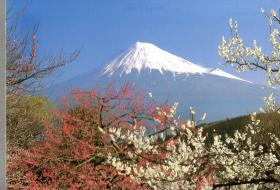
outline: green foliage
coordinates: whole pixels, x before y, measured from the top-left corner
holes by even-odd
[[[43,127],[43,123],[45,119],[50,119],[53,117],[50,112],[51,106],[49,102],[46,97],[41,96],[29,95],[17,96],[19,95],[8,95],[7,98],[7,111],[6,115],[7,119],[7,142],[8,146],[17,146],[23,148],[27,148],[29,145],[42,137]]]

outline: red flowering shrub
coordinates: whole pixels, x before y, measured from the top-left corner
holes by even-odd
[[[132,121],[135,116],[145,115],[141,113],[145,109],[149,110],[150,108],[144,106],[143,97],[138,93],[133,93],[133,90],[126,85],[118,91],[110,87],[98,93],[95,89],[90,92],[82,92],[78,91],[72,94],[69,100],[66,100],[64,110],[57,113],[59,120],[57,123],[45,123],[46,132],[44,141],[39,144],[35,144],[30,150],[18,153],[18,156],[12,160],[8,166],[8,184],[10,189],[111,189],[145,189],[147,185],[135,183],[129,176],[119,175],[115,168],[106,163],[107,154],[116,152],[115,148],[111,142],[108,133],[103,132],[110,126],[128,127],[128,123]],[[72,104],[70,108],[69,104]]]

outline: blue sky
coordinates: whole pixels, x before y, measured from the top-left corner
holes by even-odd
[[[27,1],[17,0],[11,0],[6,3],[9,8],[13,1],[15,10],[23,6],[24,2],[27,2],[27,8],[21,17],[19,27],[23,31],[28,30],[35,24],[39,24],[39,30],[37,35],[40,43],[40,51],[41,55],[55,53],[63,49],[66,53],[81,47],[81,53],[75,61],[63,69],[57,77],[55,82],[60,82],[97,68],[107,63],[113,58],[123,51],[131,46],[135,41],[140,41],[153,43],[163,49],[187,59],[192,62],[207,67],[219,67],[224,70],[257,83],[264,83],[265,77],[261,73],[253,72],[237,74],[230,66],[219,66],[222,60],[218,55],[218,46],[223,35],[229,37],[228,19],[232,18],[239,21],[239,30],[246,43],[252,43],[252,39],[257,39],[258,43],[262,44],[264,49],[269,47],[267,40],[268,28],[266,20],[260,13],[260,8],[270,11],[271,8],[278,9],[280,4],[280,0],[161,0],[51,0],[31,0]]]

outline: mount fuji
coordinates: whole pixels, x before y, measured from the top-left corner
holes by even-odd
[[[121,85],[128,81],[135,84],[139,88],[152,93],[156,100],[163,102],[167,100],[171,103],[178,101],[179,105],[178,112],[186,113],[190,106],[194,107],[198,116],[206,112],[208,116],[207,121],[211,121],[228,118],[249,113],[258,110],[263,104],[262,99],[271,91],[267,88],[263,89],[261,86],[228,73],[218,68],[206,68],[196,64],[163,50],[156,46],[150,43],[137,42],[128,49],[114,59],[107,65],[103,68],[80,75],[62,83],[52,86],[44,91],[43,93],[49,97],[55,99],[62,95],[65,95],[69,89],[79,88],[84,90],[92,88],[97,84],[104,83],[114,80],[116,85]],[[275,95],[279,95],[278,91]]]
[[[120,77],[124,74],[129,74],[134,70],[141,74],[141,70],[157,71],[161,73],[161,74],[172,73],[174,77],[177,75],[199,74],[203,75],[204,74],[208,74],[215,75],[223,77],[244,81],[246,81],[242,79],[218,69],[205,68],[198,65],[192,63],[187,60],[172,54],[159,48],[153,44],[147,43],[136,42],[132,47],[115,59],[108,65],[106,66],[103,74],[112,75],[118,73]]]

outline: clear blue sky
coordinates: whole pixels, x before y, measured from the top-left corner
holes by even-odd
[[[268,28],[266,20],[260,13],[260,7],[268,11],[272,8],[276,9],[280,9],[280,0],[167,0],[29,0],[27,4],[27,8],[20,20],[19,28],[23,30],[27,30],[35,24],[39,24],[38,38],[40,43],[40,54],[55,53],[62,49],[68,52],[77,48],[81,48],[81,54],[73,63],[63,69],[56,81],[60,82],[101,66],[107,63],[114,57],[127,48],[136,41],[140,41],[153,43],[161,48],[195,63],[208,67],[219,67],[227,71],[257,83],[264,83],[264,76],[259,73],[248,73],[238,74],[229,66],[222,67],[217,65],[223,61],[218,55],[218,45],[223,35],[229,37],[228,19],[231,18],[238,20],[241,35],[244,37],[245,43],[252,43],[253,38],[262,44],[264,48],[268,47],[267,36],[268,32]],[[9,0],[7,3],[8,8],[14,1],[14,8],[17,9],[21,7],[25,1],[19,0]]]

